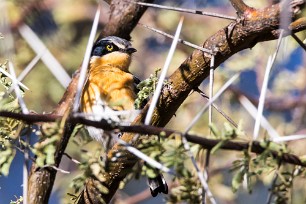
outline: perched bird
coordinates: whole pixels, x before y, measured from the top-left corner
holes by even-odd
[[[115,36],[110,36],[99,40],[95,43],[92,50],[87,81],[83,89],[80,108],[82,112],[86,113],[88,119],[99,121],[103,119],[115,122],[120,122],[128,120],[129,122],[133,121],[136,115],[132,114],[126,115],[129,117],[123,117],[117,112],[135,110],[134,103],[138,91],[136,87],[140,80],[128,71],[131,61],[132,55],[136,50],[129,41]],[[86,127],[91,137],[102,143],[102,144],[106,150],[113,145],[118,137],[118,135],[110,134],[94,127]],[[168,193],[168,187],[162,175],[159,175],[155,178],[148,180],[152,196],[156,196],[159,192]]]

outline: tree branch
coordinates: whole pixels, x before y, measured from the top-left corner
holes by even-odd
[[[128,133],[136,133],[146,135],[158,135],[162,134],[166,137],[176,134],[182,135],[183,133],[178,131],[165,128],[148,125],[135,125],[131,126],[111,124],[105,120],[99,121],[94,121],[86,119],[82,117],[75,117],[71,116],[65,120],[70,123],[77,124],[77,123],[85,125],[103,129],[107,131],[118,131]],[[27,123],[48,122],[53,122],[64,117],[62,116],[49,114],[37,115],[32,114],[12,113],[13,112],[0,111],[0,117],[7,117],[12,118],[23,121]],[[267,150],[260,142],[255,141],[250,144],[250,142],[228,141],[221,145],[220,149],[227,150],[237,151],[241,151],[248,150],[251,144],[251,152],[258,154],[260,154]],[[223,140],[217,139],[206,139],[208,137],[189,134],[186,134],[186,139],[190,142],[201,145],[204,148],[210,150]],[[271,150],[271,154],[276,158],[280,158],[282,162],[301,166],[306,167],[306,162],[301,161],[296,155],[291,154],[287,153],[279,154],[278,152]]]
[[[237,11],[238,15],[243,14],[245,12],[247,11],[245,10],[252,9],[246,5],[243,1],[244,0],[230,0],[230,2],[236,11]]]

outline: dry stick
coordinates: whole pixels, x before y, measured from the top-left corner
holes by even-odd
[[[183,40],[179,38],[178,41],[179,42],[183,44],[193,48],[204,52],[212,55],[213,53],[213,51],[202,47],[189,42],[185,40]],[[173,39],[174,37],[174,36],[162,31],[149,26],[145,25],[141,23],[137,23],[140,25],[152,31],[167,37]]]
[[[224,112],[220,109],[219,108],[218,106],[213,103],[212,105],[215,109],[218,112],[232,125],[236,128],[238,128],[238,125]],[[197,92],[204,98],[208,100],[209,100],[209,97],[201,90],[197,87],[198,88],[193,89]]]
[[[299,39],[295,33],[292,33],[291,35],[302,48],[306,51],[306,45]]]
[[[68,153],[64,152],[63,155],[64,155],[68,158],[73,162],[76,164],[81,164],[81,162],[71,157]]]
[[[254,131],[253,136],[253,140],[256,140],[258,136],[260,127],[263,110],[264,106],[266,93],[268,86],[268,81],[270,72],[276,59],[276,57],[280,47],[283,35],[283,30],[282,30],[279,37],[275,53],[271,56],[269,58],[267,65],[264,79],[260,96],[259,101],[257,115],[255,123]]]
[[[234,20],[238,19],[236,17],[220,14],[208,12],[201,11],[197,10],[181,8],[176,7],[166,6],[155,4],[139,2],[124,0],[126,1],[140,5],[150,7],[159,8],[169,10],[194,14],[203,15],[213,17],[230,20]]]

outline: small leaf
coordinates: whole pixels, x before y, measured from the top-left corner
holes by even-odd
[[[234,192],[236,192],[242,183],[243,182],[244,172],[242,171],[238,171],[234,176],[232,180],[232,188]]]

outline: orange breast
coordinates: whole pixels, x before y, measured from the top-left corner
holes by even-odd
[[[100,98],[104,103],[110,107],[115,110],[129,110],[134,109],[134,103],[136,96],[134,89],[134,84],[133,75],[129,73],[123,71],[118,68],[112,67],[107,65],[103,66],[103,65],[92,68],[90,71],[88,80],[84,88],[82,96],[82,104],[81,108],[83,112],[91,113],[92,111],[91,107],[96,104]]]

